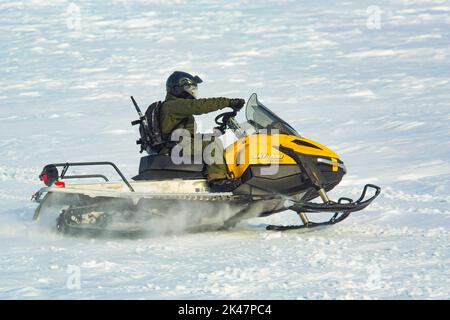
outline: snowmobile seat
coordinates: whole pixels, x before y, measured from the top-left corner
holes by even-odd
[[[186,179],[203,179],[206,174],[206,168],[204,163],[200,164],[195,163],[189,164],[177,164],[173,163],[169,155],[151,155],[140,158],[139,174],[131,179],[136,181],[141,180],[160,180],[177,178]]]

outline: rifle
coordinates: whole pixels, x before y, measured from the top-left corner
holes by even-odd
[[[147,119],[142,113],[138,105],[133,96],[130,97],[137,112],[139,116],[139,119],[131,122],[132,127],[133,126],[138,124],[142,125],[142,130],[143,128],[145,135],[144,133],[145,140],[149,140],[149,139],[151,132],[148,124]],[[151,141],[145,141],[144,142],[142,138],[138,140],[135,143],[141,146],[140,154],[141,153],[149,147],[151,146]]]

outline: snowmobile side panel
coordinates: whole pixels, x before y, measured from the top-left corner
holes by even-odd
[[[248,168],[241,177],[242,185],[233,192],[236,194],[267,195],[276,193],[287,195],[297,193],[306,189],[304,186],[304,182],[301,171],[297,165],[284,165],[277,168],[272,168],[266,165],[256,165]]]
[[[287,165],[296,164],[295,160],[277,148],[282,145],[293,150],[294,152],[323,158],[330,161],[338,162],[339,156],[325,146],[311,140],[292,135],[280,134],[253,134],[240,139],[225,149],[225,158],[230,172],[232,172],[235,178],[240,178],[245,172],[249,166],[256,165]]]

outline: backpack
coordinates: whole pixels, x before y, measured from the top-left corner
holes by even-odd
[[[167,141],[163,135],[159,121],[159,116],[160,110],[163,104],[160,100],[151,104],[147,109],[144,116],[137,108],[140,119],[132,122],[132,125],[136,125],[139,124],[140,139],[135,142],[141,146],[140,152],[141,154],[144,150],[150,154],[155,154],[159,152],[165,145]]]

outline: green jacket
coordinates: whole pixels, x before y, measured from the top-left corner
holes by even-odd
[[[193,115],[199,115],[219,110],[224,108],[229,107],[230,99],[221,97],[219,98],[191,99],[187,99],[179,98],[169,94],[168,93],[160,112],[160,121],[162,134],[170,138],[171,133],[175,130],[181,128],[189,130],[193,136],[195,133],[195,121]]]

